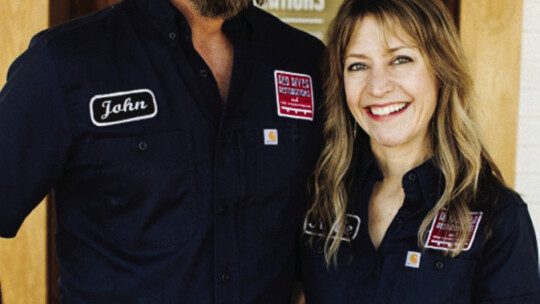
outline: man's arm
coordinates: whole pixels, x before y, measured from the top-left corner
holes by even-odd
[[[10,67],[6,84],[0,92],[0,196],[0,237],[14,237],[25,218],[47,194],[62,174],[72,137],[67,118],[58,72],[50,56],[46,43],[35,38],[28,49]]]

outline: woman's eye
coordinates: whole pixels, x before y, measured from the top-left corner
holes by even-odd
[[[352,63],[354,64],[350,64],[347,68],[348,71],[356,71],[363,70],[367,69],[367,66],[365,64],[359,63]]]
[[[399,65],[408,63],[413,61],[412,58],[411,58],[407,56],[398,56],[393,60],[393,64],[395,64]]]

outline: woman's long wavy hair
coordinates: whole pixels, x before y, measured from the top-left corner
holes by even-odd
[[[328,46],[323,68],[325,79],[324,87],[326,96],[325,109],[326,120],[324,130],[325,144],[314,174],[314,181],[311,188],[314,198],[313,204],[308,213],[308,217],[320,219],[330,232],[325,237],[325,254],[327,265],[337,261],[336,257],[345,228],[346,216],[353,157],[357,152],[354,148],[356,123],[347,106],[344,88],[344,57],[355,29],[365,15],[373,15],[386,32],[400,27],[404,32],[413,38],[425,57],[438,82],[439,90],[437,105],[429,130],[434,162],[443,174],[445,187],[435,207],[427,214],[418,231],[419,247],[424,248],[427,230],[437,213],[445,208],[447,212],[447,222],[457,229],[455,248],[446,252],[453,258],[464,249],[471,224],[470,208],[474,202],[479,191],[479,183],[485,172],[503,184],[502,176],[485,148],[475,116],[472,81],[455,26],[444,4],[439,0],[345,0],[329,29]]]

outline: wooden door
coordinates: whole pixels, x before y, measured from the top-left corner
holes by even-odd
[[[47,244],[46,237],[46,205],[43,201],[27,219],[15,239],[0,239],[0,303],[13,304],[39,304],[46,303],[47,290],[45,285],[46,279],[46,248]],[[48,27],[48,0],[0,0],[0,41],[1,45],[0,60],[0,87],[4,85],[8,67],[13,60],[26,49],[33,34]]]

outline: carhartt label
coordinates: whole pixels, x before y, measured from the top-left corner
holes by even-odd
[[[278,133],[277,129],[264,129],[264,141],[265,145],[278,145]]]
[[[408,251],[406,260],[405,265],[406,267],[415,268],[419,268],[420,266],[421,253],[412,251]]]
[[[152,118],[156,115],[158,110],[156,100],[154,94],[149,89],[140,89],[131,91],[114,93],[94,96],[91,100],[90,107],[91,120],[95,125],[100,127],[119,124]]]
[[[446,218],[446,212],[443,208],[437,215],[433,221],[425,247],[433,249],[442,250],[453,249],[455,245],[456,231],[455,227],[447,223]],[[463,251],[466,251],[470,249],[474,241],[483,213],[481,212],[470,212],[472,224],[469,231],[468,237],[465,243]]]
[[[287,117],[297,119],[313,120],[314,116],[314,102],[312,82],[311,76],[307,75],[277,70],[274,72],[275,80],[278,116]]]

